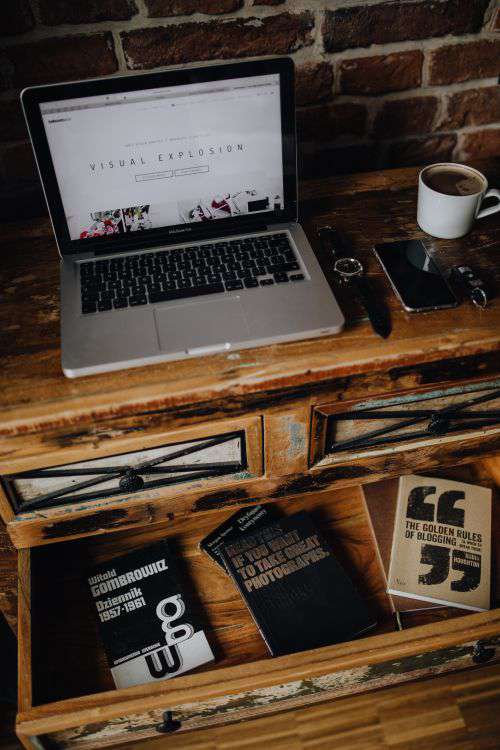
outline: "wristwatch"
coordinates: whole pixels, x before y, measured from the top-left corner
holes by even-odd
[[[338,257],[337,249],[346,252],[351,248],[345,236],[330,226],[324,226],[317,231],[324,251],[328,252],[334,261],[333,269],[338,280],[342,285],[347,286],[355,292],[366,311],[374,331],[383,338],[387,338],[391,332],[391,326],[388,314],[384,306],[376,297],[371,288],[369,283],[364,274],[363,266],[357,258],[348,256]]]

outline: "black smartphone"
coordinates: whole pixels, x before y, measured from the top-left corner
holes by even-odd
[[[409,240],[375,245],[374,251],[390,281],[395,292],[405,309],[410,312],[416,312],[432,310],[456,306],[458,302],[453,292],[437,266],[420,240]]]

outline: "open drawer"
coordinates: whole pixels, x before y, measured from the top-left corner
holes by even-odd
[[[471,615],[450,607],[415,613],[397,621],[385,590],[385,581],[374,545],[360,487],[352,487],[277,503],[285,515],[306,508],[332,544],[335,553],[378,618],[378,627],[367,638],[272,659],[246,608],[230,579],[213,565],[198,549],[199,540],[233,511],[214,511],[179,519],[176,523],[86,538],[20,551],[19,642],[20,688],[17,733],[27,748],[98,748],[159,735],[175,728],[181,731],[243,719],[434,674],[473,666],[500,657],[500,609]],[[196,593],[195,598],[216,658],[211,664],[172,680],[115,691],[99,637],[83,573],[88,566],[162,538],[170,538]],[[500,483],[500,456],[464,466],[440,469],[436,474],[493,487]],[[498,561],[500,549],[500,497],[494,492],[493,557]]]
[[[132,428],[132,436],[106,441],[96,449],[88,446],[19,458],[9,464],[9,469],[0,478],[0,503],[11,539],[17,547],[28,547],[164,521],[191,508],[196,502],[207,503],[214,492],[219,497],[222,490],[237,498],[245,486],[263,474],[262,417],[256,416],[226,420],[168,431],[157,429],[139,437]]]

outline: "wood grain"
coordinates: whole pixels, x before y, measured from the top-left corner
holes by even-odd
[[[7,436],[56,427],[69,427],[151,410],[175,411],[189,404],[205,411],[210,403],[226,410],[229,404],[250,404],[258,398],[269,398],[274,390],[306,387],[312,388],[319,381],[438,360],[498,351],[500,323],[500,300],[496,299],[484,313],[465,303],[458,312],[447,310],[413,318],[400,309],[371,251],[372,243],[410,237],[424,237],[415,222],[416,169],[412,168],[375,175],[350,176],[339,193],[339,180],[331,178],[305,187],[301,209],[302,221],[313,242],[317,226],[333,222],[350,233],[356,252],[365,263],[371,279],[392,311],[393,334],[383,343],[372,332],[361,309],[342,298],[352,323],[338,336],[130,370],[126,374],[114,373],[68,381],[61,373],[59,358],[58,311],[58,263],[48,220],[29,221],[23,228],[13,224],[4,231],[0,283],[5,295],[1,320],[3,364],[0,374],[3,409],[0,421],[0,432]],[[500,229],[494,217],[484,219],[464,240],[456,241],[426,241],[444,266],[473,252],[476,269],[496,284],[499,271],[491,249],[500,239]],[[494,183],[500,171],[498,163],[491,159],[485,168]]]
[[[500,665],[494,664],[468,671],[443,675],[413,683],[390,687],[366,694],[350,696],[261,718],[234,724],[117,745],[115,750],[260,750],[267,747],[277,750],[378,750],[419,750],[423,747],[430,750],[497,750],[500,731]],[[13,735],[12,718],[8,716],[1,739],[5,750],[19,750],[20,746]],[[416,740],[408,741],[405,730],[409,724],[419,732]],[[446,716],[445,725],[436,719],[442,711]]]
[[[187,517],[174,525],[141,528],[131,533],[118,533],[111,536],[74,541],[37,549],[32,551],[33,587],[31,614],[33,622],[33,658],[34,700],[36,704],[112,689],[113,685],[98,633],[95,614],[89,601],[84,575],[85,568],[164,538],[170,539],[183,564],[186,579],[192,583],[192,594],[201,612],[216,655],[216,663],[204,669],[217,669],[267,658],[267,649],[243,601],[228,576],[209,564],[209,560],[199,549],[200,540],[231,513],[226,511],[223,515],[208,512],[201,517]],[[306,508],[334,546],[336,555],[349,572],[380,620],[379,632],[395,629],[381,571],[371,542],[359,488],[333,493],[326,492],[313,494],[307,498],[279,504],[279,510],[286,515]],[[68,627],[67,613],[71,613],[71,618],[79,627]],[[70,672],[67,668],[68,663],[73,664]]]

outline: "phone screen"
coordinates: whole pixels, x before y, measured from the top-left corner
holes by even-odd
[[[457,300],[435,263],[427,252],[422,242],[418,240],[405,241],[376,245],[374,249],[396,293],[407,310],[412,311],[428,310],[456,306]]]

